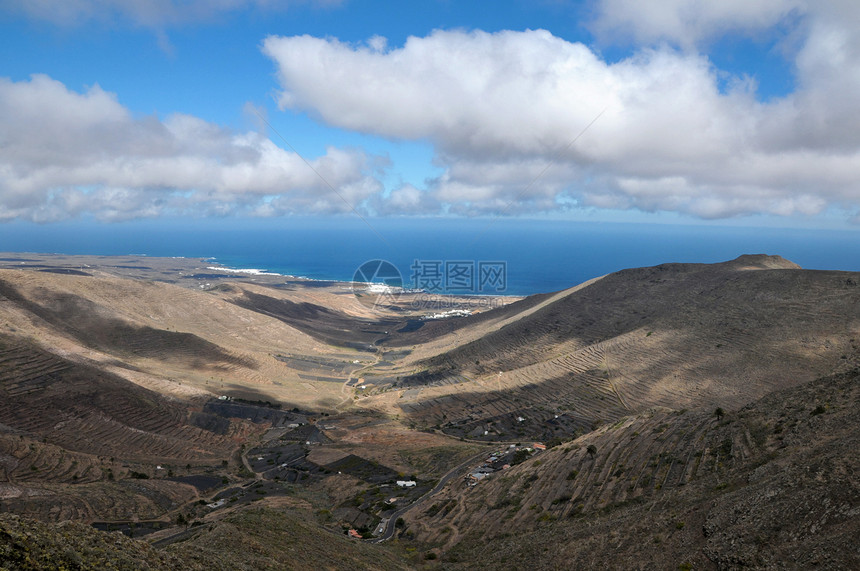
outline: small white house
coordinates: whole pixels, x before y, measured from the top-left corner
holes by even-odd
[[[403,488],[413,487],[417,485],[418,484],[414,481],[410,480],[407,481],[403,480],[399,480],[395,483],[400,487],[405,487]]]

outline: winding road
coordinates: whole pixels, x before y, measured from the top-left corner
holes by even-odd
[[[381,543],[388,540],[394,535],[397,519],[419,504],[440,492],[449,481],[455,477],[461,475],[464,469],[488,455],[488,451],[484,451],[471,457],[442,476],[436,486],[411,504],[395,511],[388,520],[383,534],[379,537],[366,540],[369,543]]]

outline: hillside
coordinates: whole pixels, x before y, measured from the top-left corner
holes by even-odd
[[[860,468],[860,368],[771,394],[736,412],[717,417],[710,411],[655,410],[628,418],[534,457],[470,488],[463,482],[454,483],[434,503],[445,507],[430,517],[427,509],[409,514],[406,534],[442,553],[443,568],[639,569],[672,568],[687,565],[694,569],[784,568],[788,561],[800,568],[848,569],[860,566],[856,538],[860,532],[860,483],[855,476]]]
[[[141,568],[288,568],[512,567],[517,568],[663,567],[730,568],[741,565],[768,568],[790,559],[829,568],[856,564],[849,540],[857,530],[857,409],[860,356],[860,274],[805,270],[776,256],[746,256],[720,264],[669,264],[614,273],[559,292],[525,298],[440,300],[423,307],[413,292],[378,310],[360,301],[349,284],[306,282],[278,276],[221,274],[200,260],[4,257],[0,269],[0,512],[23,517],[0,519],[0,550],[21,569],[37,560],[70,562],[91,556],[123,561],[123,549],[138,555]],[[468,317],[437,318],[448,302],[461,309],[488,302]],[[134,535],[112,548],[89,525]],[[469,483],[463,478],[493,455],[498,470]],[[529,454],[533,442],[544,442],[550,449]],[[365,539],[347,540],[348,529]],[[83,525],[55,526],[70,519]]]
[[[481,336],[420,360],[406,356],[395,370],[378,371],[382,378],[399,390],[396,400],[390,394],[377,397],[377,406],[406,413],[419,426],[435,426],[452,435],[491,439],[546,438],[583,431],[650,407],[690,408],[703,405],[735,408],[771,392],[838,371],[857,361],[857,350],[850,340],[860,337],[860,277],[857,273],[803,270],[777,256],[745,256],[722,264],[672,264],[620,271],[558,296],[488,331],[485,325],[495,312],[464,319],[457,336],[467,338],[471,329],[482,330]],[[509,315],[515,304],[503,309]]]
[[[197,466],[216,465],[233,454],[238,445],[237,440],[247,438],[258,430],[250,423],[234,422],[220,434],[189,422],[189,404],[167,397],[98,368],[63,358],[25,341],[0,334],[0,510],[52,521],[106,519],[157,518],[166,511],[198,497],[193,487],[179,482],[124,480],[130,472],[152,473],[158,464]]]
[[[304,522],[302,515],[291,511],[257,508],[230,517],[214,525],[195,528],[182,542],[163,549],[157,549],[142,541],[129,539],[117,532],[104,533],[78,523],[44,524],[0,513],[0,568],[10,571],[60,569],[185,570],[248,570],[269,569],[276,570],[333,569],[379,570],[407,569],[406,565],[379,549],[332,535]]]
[[[0,270],[0,315],[5,335],[15,338],[24,338],[51,352],[93,365],[144,386],[185,399],[244,389],[247,397],[263,394],[278,400],[303,405],[332,405],[340,399],[338,387],[307,380],[311,390],[296,381],[303,380],[273,356],[288,348],[295,353],[328,353],[330,348],[284,323],[256,312],[245,310],[220,298],[215,291],[196,289],[142,279],[131,279],[102,274],[88,276],[21,270]]]

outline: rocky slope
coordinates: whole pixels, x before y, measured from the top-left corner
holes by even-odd
[[[235,515],[215,524],[191,529],[182,542],[159,549],[143,541],[130,539],[118,532],[104,533],[79,523],[46,524],[0,513],[0,569],[11,571],[28,571],[61,569],[90,570],[201,570],[291,570],[320,569],[401,570],[408,566],[380,549],[328,533],[304,522],[302,515],[290,511],[255,508]]]
[[[680,409],[704,405],[736,408],[773,391],[846,369],[858,357],[853,339],[860,339],[860,274],[849,272],[807,271],[776,256],[745,256],[722,264],[671,264],[616,272],[559,298],[476,339],[414,364],[387,375],[397,375],[402,398],[388,406],[397,406],[420,426],[437,426],[451,435],[493,439],[549,438],[567,429],[589,430],[598,422],[614,422],[624,416],[656,406]]]
[[[655,409],[552,449],[468,489],[462,482],[449,487],[447,499],[454,507],[432,518],[418,513],[410,515],[407,533],[442,553],[443,568],[642,569],[665,568],[725,569],[747,568],[766,569],[797,568],[848,569],[860,567],[860,480],[860,369],[773,393],[738,411],[717,418],[712,411],[673,412]]]

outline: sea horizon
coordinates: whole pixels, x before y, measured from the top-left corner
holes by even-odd
[[[466,295],[527,295],[557,291],[618,270],[667,263],[712,263],[730,260],[744,254],[779,255],[807,269],[860,271],[860,241],[854,231],[628,223],[571,222],[554,220],[501,219],[479,224],[463,219],[385,219],[367,220],[286,219],[196,220],[177,228],[164,221],[137,221],[123,225],[74,222],[46,226],[17,222],[0,225],[0,250],[14,252],[53,253],[71,255],[135,255],[159,257],[203,258],[234,270],[251,269],[314,280],[351,281],[360,265],[371,260],[385,260],[399,270],[404,286],[421,286],[416,282],[427,278],[427,269],[440,272],[439,279],[445,281],[445,269],[471,270],[472,280],[446,284],[459,286],[452,290],[443,283],[439,292]],[[481,283],[480,268],[492,268],[504,282]]]

